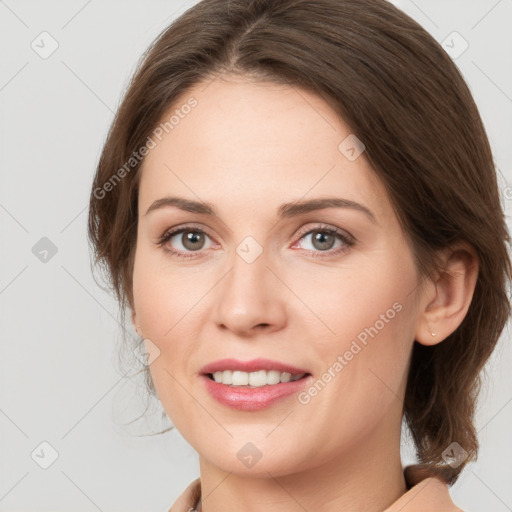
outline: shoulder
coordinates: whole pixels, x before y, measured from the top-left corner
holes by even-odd
[[[169,510],[169,512],[190,512],[201,511],[200,506],[196,509],[200,496],[201,492],[200,483],[200,478],[198,478],[191,482],[182,493],[174,503]]]
[[[385,510],[385,512],[430,512],[435,510],[437,512],[465,512],[454,504],[449,493],[448,485],[439,477],[432,476],[419,466],[408,466],[404,472],[408,488],[407,492],[402,495],[398,500]]]
[[[430,476],[419,467],[409,466],[404,473],[408,487],[408,490],[396,501],[383,512],[465,512],[453,503],[449,493],[448,486],[444,481],[437,477]],[[201,512],[201,504],[200,499],[201,493],[200,482],[200,478],[198,478],[190,483],[170,508],[168,512]]]

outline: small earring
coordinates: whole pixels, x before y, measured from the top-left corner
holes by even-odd
[[[436,335],[437,334],[433,332],[431,333],[432,337],[435,337]]]

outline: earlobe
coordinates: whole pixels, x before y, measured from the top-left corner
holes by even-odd
[[[429,294],[425,294],[425,304],[419,318],[418,326],[415,337],[416,341],[424,345],[435,345],[444,340],[458,328],[464,319],[471,303],[476,285],[479,266],[476,251],[468,244],[464,243],[444,250],[443,265],[435,282],[428,287]]]

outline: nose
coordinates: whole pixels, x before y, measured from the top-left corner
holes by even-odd
[[[232,267],[216,288],[216,295],[215,322],[220,329],[228,330],[240,336],[251,336],[263,331],[269,333],[282,329],[286,324],[287,317],[286,310],[286,287],[276,275],[276,270],[269,268],[269,262],[264,251],[260,256],[250,263],[235,252],[230,262]]]

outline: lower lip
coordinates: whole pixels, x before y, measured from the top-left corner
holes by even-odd
[[[224,405],[238,410],[251,411],[261,410],[270,406],[278,401],[296,393],[305,387],[311,376],[311,374],[298,380],[278,384],[252,388],[239,386],[231,386],[215,382],[207,376],[200,376],[204,381],[207,390],[215,400]]]

